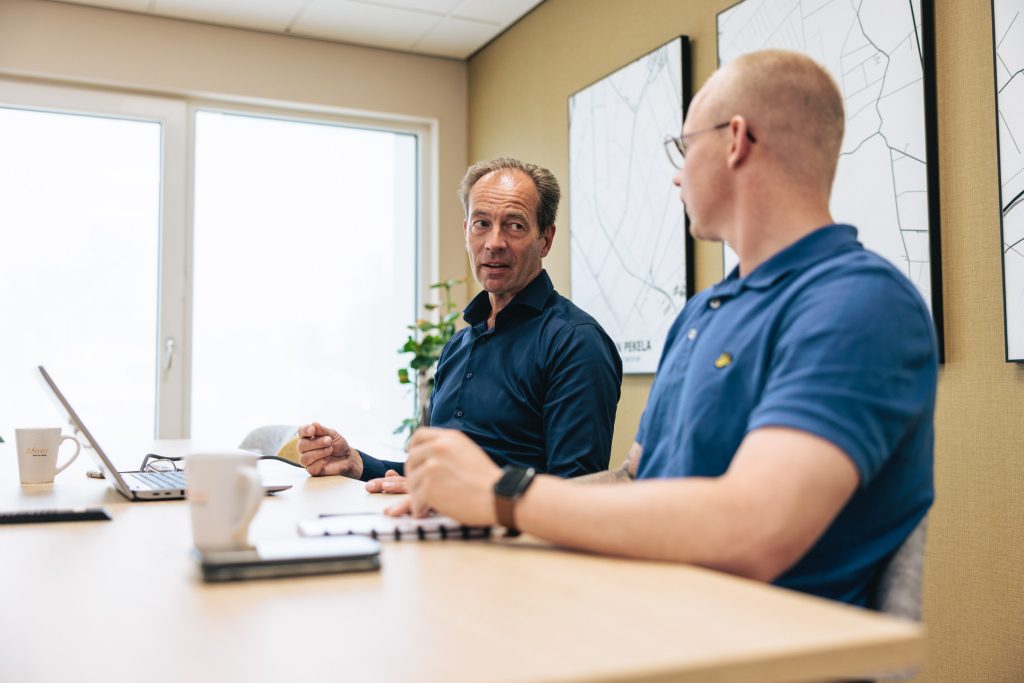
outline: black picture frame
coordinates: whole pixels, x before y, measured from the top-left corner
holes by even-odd
[[[1024,363],[1024,353],[1017,355],[1012,354],[1010,344],[1011,314],[1007,286],[1007,251],[1018,243],[1007,247],[1005,217],[1010,210],[1018,206],[1024,206],[1024,189],[1008,200],[1004,197],[1003,188],[1004,183],[1002,175],[1004,168],[1002,154],[1002,136],[1000,130],[1003,119],[1000,109],[1000,101],[999,72],[1000,64],[998,48],[1002,38],[997,32],[996,9],[996,1],[991,0],[993,76],[993,92],[996,121],[996,151],[999,211],[999,226],[1001,253],[1001,283],[1003,307],[1004,357],[1006,363]],[[1024,21],[1024,0],[1020,0],[1020,15],[1016,21]],[[1024,72],[1010,78],[1024,76]],[[1019,323],[1024,327],[1024,318]]]
[[[689,108],[693,91],[691,45],[688,35],[679,35],[659,45],[640,56],[576,90],[567,97],[569,141],[568,157],[569,163],[569,192],[570,200],[568,210],[570,233],[574,224],[573,197],[574,156],[573,149],[572,112],[573,100],[582,93],[669,46],[678,41],[681,69],[679,130],[664,130],[661,135],[680,135],[681,125]],[[679,307],[694,293],[695,286],[694,263],[694,243],[689,231],[689,219],[683,210],[683,253],[681,257],[685,273],[684,283],[685,294]],[[628,360],[629,348],[624,348],[622,343],[595,312],[588,310],[608,331],[623,358],[624,374],[653,374],[655,369],[645,370],[630,369]],[[649,139],[634,144],[657,145],[657,155],[665,155],[661,148],[662,138]],[[609,138],[629,139],[628,131],[609,131],[604,132]],[[672,191],[671,177],[667,175],[664,179],[666,190]],[[580,305],[575,289],[572,293],[573,300]],[[666,331],[674,318],[674,314],[665,325]],[[570,278],[577,276],[570,265]],[[673,192],[676,202],[679,197]],[[588,306],[582,304],[585,311]]]
[[[939,148],[937,97],[935,26],[935,0],[920,0],[921,33],[918,37],[918,46],[922,69],[923,112],[925,137],[925,161],[928,215],[928,241],[930,292],[930,305],[937,338],[940,362],[945,362],[944,315],[942,278]],[[716,14],[717,39],[716,44],[716,54],[718,66],[722,66],[722,17],[740,6],[765,0],[741,0]],[[798,49],[787,44],[785,49]],[[911,2],[911,13],[915,9]]]

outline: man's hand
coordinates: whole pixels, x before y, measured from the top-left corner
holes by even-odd
[[[297,431],[300,438],[297,444],[300,462],[311,476],[332,476],[339,475],[358,479],[363,472],[363,462],[358,452],[350,447],[346,439],[336,431],[314,422],[300,427]]]
[[[408,494],[407,479],[394,470],[387,470],[384,478],[376,478],[369,480],[366,484],[366,490],[372,493]]]
[[[419,428],[409,442],[409,457],[406,464],[406,478],[411,497],[411,511],[414,516],[423,516],[433,509],[467,524],[496,524],[496,516],[494,507],[493,486],[501,476],[501,471],[481,449],[464,434],[456,430],[432,428]],[[400,505],[388,513],[395,514]]]

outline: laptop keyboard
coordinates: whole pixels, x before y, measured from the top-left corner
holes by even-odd
[[[185,489],[185,481],[184,472],[180,471],[171,471],[169,472],[143,472],[123,473],[125,477],[130,479],[134,488],[153,490],[178,489]]]

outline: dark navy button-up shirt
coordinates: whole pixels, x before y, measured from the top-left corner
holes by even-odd
[[[607,469],[622,374],[621,360],[610,338],[593,318],[556,292],[545,270],[497,314],[493,329],[486,328],[491,309],[487,292],[479,293],[464,310],[464,320],[470,325],[457,332],[445,347],[438,362],[430,408],[430,426],[457,429],[465,433],[499,465],[511,464],[565,477],[574,477]],[[363,480],[383,476],[388,468],[403,473],[403,463],[383,461],[362,453],[364,463]]]
[[[800,561],[775,581],[779,585],[850,603],[865,605],[876,572],[922,519],[933,500],[933,418],[937,377],[937,348],[934,326],[925,303],[908,279],[877,255],[864,250],[851,226],[835,225],[817,230],[780,252],[741,279],[735,269],[725,280],[690,299],[670,330],[636,440],[644,447],[637,476],[644,478],[724,475],[746,434],[763,426],[789,427],[821,436],[841,448],[857,467],[861,485],[828,529]]]

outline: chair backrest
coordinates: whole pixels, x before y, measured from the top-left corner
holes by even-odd
[[[253,429],[240,443],[239,448],[270,456],[279,455],[280,450],[296,433],[297,425],[269,425]]]
[[[920,622],[922,614],[921,606],[922,600],[923,566],[927,515],[899,547],[883,570],[868,606],[873,609],[894,616]],[[918,666],[906,669],[879,672],[871,676],[870,680],[864,683],[887,683],[912,679],[918,672]]]
[[[870,607],[888,614],[921,622],[921,611],[924,555],[927,520],[925,516],[892,557],[880,576]]]

